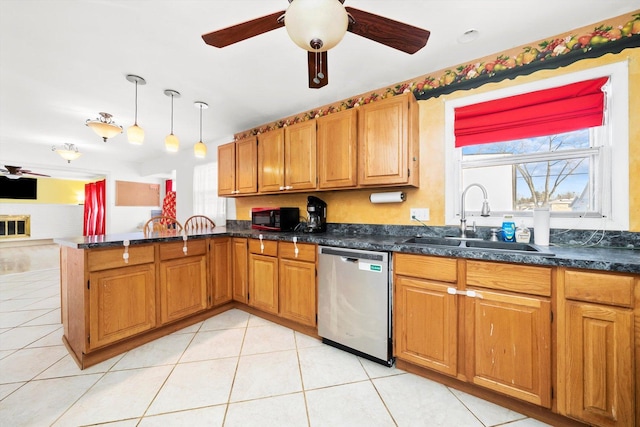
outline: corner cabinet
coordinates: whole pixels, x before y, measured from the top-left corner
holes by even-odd
[[[419,186],[419,169],[418,106],[412,92],[379,101],[369,103],[358,108],[358,186],[393,186],[402,185]]]
[[[232,238],[228,237],[221,237],[208,240],[209,250],[210,298],[210,306],[218,306],[231,301],[233,297],[232,266]]]
[[[640,376],[638,372],[639,343],[634,341],[634,298],[640,298],[640,279],[630,275],[582,271],[567,269],[560,276],[561,287],[559,307],[560,317],[558,336],[558,357],[560,390],[559,395],[559,409],[562,414],[593,425],[604,426],[630,426],[640,424],[639,420],[635,419],[636,395],[635,384]],[[636,326],[636,337],[640,331],[640,326]]]
[[[163,324],[184,318],[207,308],[207,301],[208,289],[207,282],[206,255],[207,251],[205,238],[183,242],[166,243],[159,245],[160,259],[159,267],[160,273],[160,323]],[[186,246],[187,252],[183,251]]]
[[[247,238],[232,238],[232,278],[233,300],[246,304],[248,301],[248,245]]]
[[[218,196],[233,196],[254,194],[257,193],[257,184],[258,180],[257,167],[257,146],[256,137],[249,137],[238,141],[222,145],[218,147]]]

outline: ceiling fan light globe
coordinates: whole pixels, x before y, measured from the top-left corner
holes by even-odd
[[[172,133],[165,138],[165,145],[166,151],[173,153],[178,152],[179,148],[179,139]]]
[[[127,132],[127,136],[130,143],[134,145],[142,145],[144,142],[144,130],[136,124],[135,124],[128,128]]]
[[[340,0],[293,0],[285,12],[285,26],[290,37],[299,47],[312,52],[324,52],[336,46],[342,39],[347,31],[348,23],[348,15]],[[318,49],[311,46],[313,40],[321,40],[321,45]]]
[[[207,151],[207,147],[201,140],[194,145],[194,154],[196,158],[200,158],[201,159],[206,157]]]

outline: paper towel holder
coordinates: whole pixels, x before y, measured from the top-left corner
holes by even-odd
[[[395,192],[371,193],[369,199],[372,204],[383,203],[400,203],[406,201],[406,193],[400,191]]]

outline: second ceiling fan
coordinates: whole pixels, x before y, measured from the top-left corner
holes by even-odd
[[[430,32],[426,30],[384,17],[342,5],[345,0],[289,0],[290,6],[285,10],[202,35],[203,40],[209,45],[221,48],[285,26],[292,40],[308,52],[308,72],[310,88],[320,88],[328,84],[327,51],[338,44],[347,31],[412,55],[426,45]]]

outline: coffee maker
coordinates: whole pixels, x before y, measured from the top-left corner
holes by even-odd
[[[307,207],[308,217],[307,224],[304,230],[305,233],[320,233],[326,231],[326,220],[327,204],[322,200],[313,196],[308,196]]]

